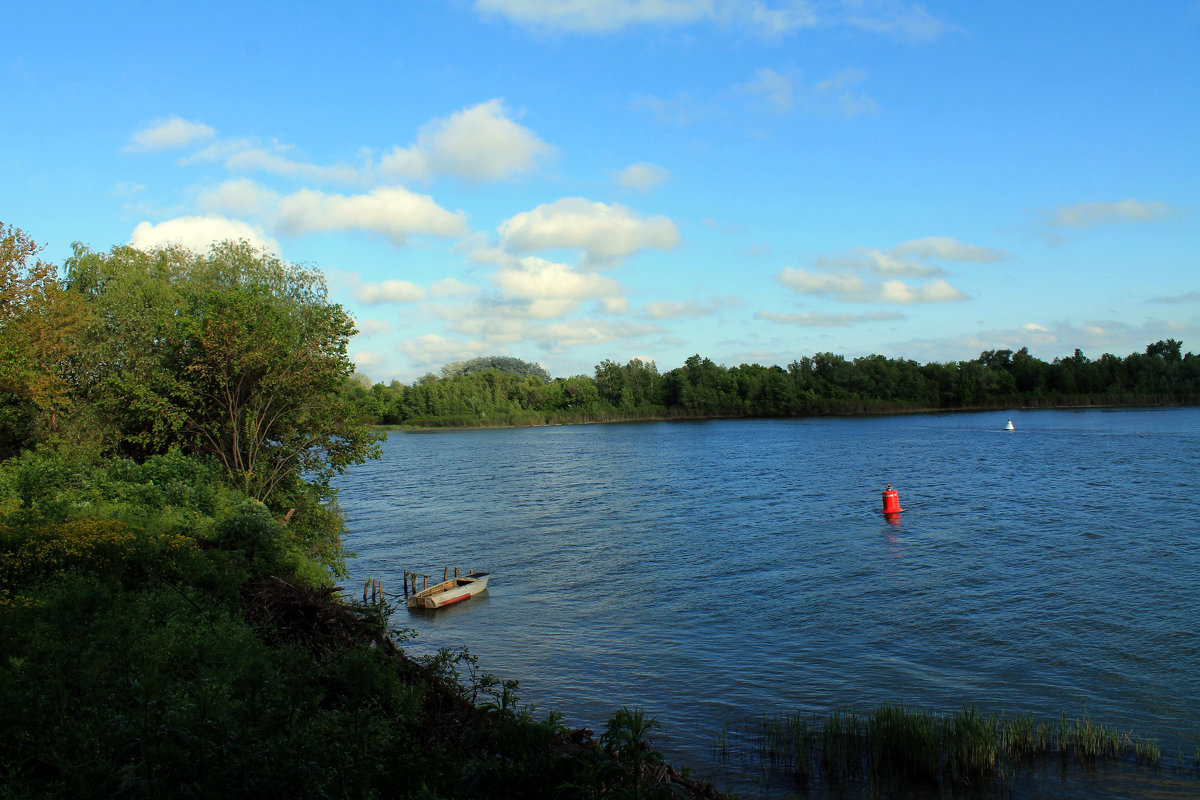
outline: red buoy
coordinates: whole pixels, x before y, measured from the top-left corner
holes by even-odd
[[[882,494],[883,507],[882,512],[884,515],[897,514],[905,510],[900,507],[897,490],[892,489],[891,484],[887,484],[885,489]]]

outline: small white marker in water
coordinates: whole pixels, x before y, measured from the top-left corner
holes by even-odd
[[[1014,430],[1014,426],[1012,420],[1010,419],[1006,424],[1004,429],[1010,431]]]

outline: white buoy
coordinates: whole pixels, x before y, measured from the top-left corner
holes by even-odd
[[[1010,418],[1007,423],[1004,429],[1010,431],[1014,430],[1015,429],[1012,421]]]

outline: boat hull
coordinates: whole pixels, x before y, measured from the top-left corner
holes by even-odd
[[[487,589],[488,573],[477,573],[470,576],[455,578],[429,588],[409,598],[407,606],[411,609],[437,609],[463,602]]]

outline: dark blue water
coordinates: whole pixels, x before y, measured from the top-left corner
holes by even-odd
[[[489,593],[452,609],[421,615],[402,612],[394,622],[417,630],[416,651],[466,645],[489,673],[520,680],[522,700],[564,713],[567,723],[598,728],[619,706],[641,707],[667,725],[659,745],[675,759],[712,773],[714,739],[723,725],[775,711],[866,709],[887,701],[952,713],[967,704],[1055,719],[1063,711],[1160,739],[1165,759],[1181,752],[1189,763],[1200,744],[1200,407],[1146,410],[1037,411],[892,417],[581,426],[390,435],[381,461],[357,467],[340,482],[355,581],[374,576],[399,592],[403,569],[440,574],[446,565],[492,572]],[[880,491],[890,481],[906,510],[895,525],[880,515]]]

